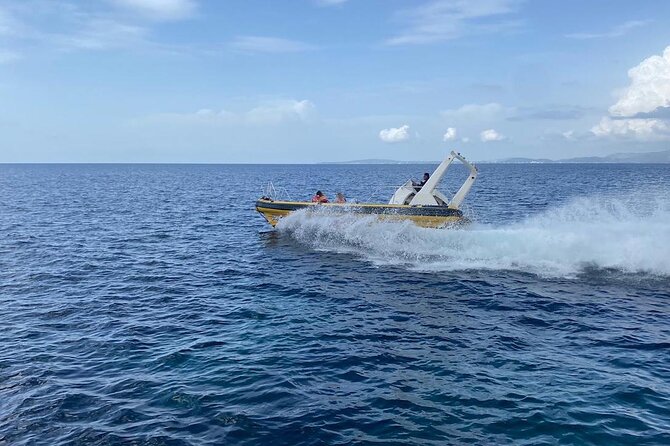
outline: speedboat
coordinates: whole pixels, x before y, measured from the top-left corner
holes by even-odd
[[[467,219],[459,208],[472,186],[477,176],[476,166],[467,161],[460,153],[452,151],[449,155],[435,170],[423,186],[409,180],[398,188],[387,203],[321,203],[279,200],[275,199],[276,193],[267,193],[256,201],[256,210],[274,227],[284,217],[296,211],[306,209],[310,211],[321,210],[338,214],[343,213],[367,215],[374,215],[383,220],[408,220],[421,227],[436,228],[448,227],[454,224],[467,222]],[[469,169],[469,176],[451,199],[438,190],[437,187],[454,160],[458,160]],[[275,187],[270,187],[273,192]]]

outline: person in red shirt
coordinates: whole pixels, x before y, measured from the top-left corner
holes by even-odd
[[[328,199],[327,198],[321,191],[317,191],[315,195],[312,197],[311,201],[315,203],[328,203]]]

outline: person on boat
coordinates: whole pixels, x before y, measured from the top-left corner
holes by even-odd
[[[426,183],[429,179],[430,178],[430,174],[428,173],[424,173],[423,178],[421,182],[416,182],[412,181],[413,185],[417,191],[421,189]]]
[[[327,197],[319,190],[319,192],[318,190],[314,196],[313,196],[311,201],[315,203],[328,203],[329,201]]]
[[[339,192],[336,195],[336,199],[335,203],[342,204],[346,203],[346,199],[343,193]]]

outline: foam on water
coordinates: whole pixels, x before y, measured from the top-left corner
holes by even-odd
[[[670,274],[670,199],[660,194],[646,193],[617,198],[605,197],[581,197],[515,223],[495,225],[473,224],[463,229],[454,230],[420,228],[408,222],[379,221],[373,216],[362,217],[350,214],[332,214],[325,210],[296,212],[281,221],[277,228],[314,249],[352,253],[377,264],[399,264],[418,271],[446,271],[476,269],[525,271],[548,277],[570,277],[587,268],[614,269],[629,273],[643,273],[666,276]]]

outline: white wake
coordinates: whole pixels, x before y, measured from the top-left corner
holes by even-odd
[[[550,277],[572,276],[588,267],[618,270],[629,273],[646,273],[670,277],[670,196],[645,196],[632,196],[621,198],[583,197],[514,224],[494,225],[473,224],[464,229],[430,229],[420,228],[408,222],[379,221],[373,216],[335,215],[324,210],[319,212],[296,212],[281,221],[278,227],[279,231],[314,249],[350,253],[377,264],[395,264],[422,271],[445,271],[479,269],[524,271]]]

